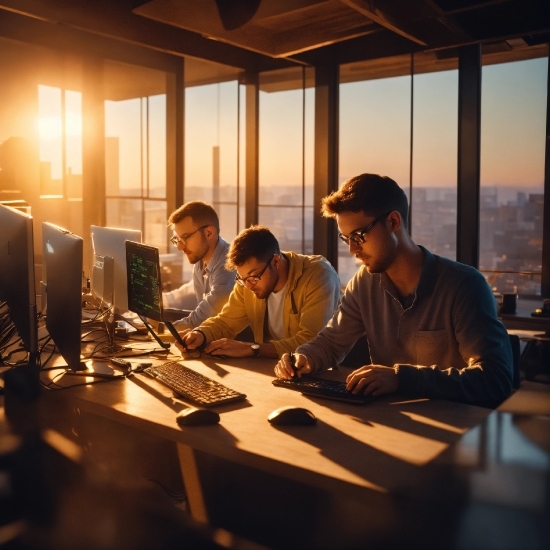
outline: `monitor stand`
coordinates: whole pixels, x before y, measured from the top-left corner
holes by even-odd
[[[168,349],[172,346],[169,342],[165,342],[161,340],[161,339],[156,333],[145,317],[144,317],[140,315],[137,317],[139,317],[146,327],[151,334],[160,346],[164,349]]]

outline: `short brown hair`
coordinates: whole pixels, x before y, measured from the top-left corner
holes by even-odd
[[[338,214],[344,212],[363,212],[367,215],[376,217],[391,211],[399,212],[406,228],[408,224],[408,198],[400,186],[390,177],[366,173],[348,179],[338,190],[323,198],[321,212],[324,217],[334,217]]]
[[[225,267],[228,270],[233,270],[253,258],[259,261],[267,261],[275,254],[280,254],[280,249],[278,241],[267,227],[259,225],[253,225],[239,233],[235,239],[231,243],[227,256]]]
[[[213,207],[201,201],[191,201],[186,203],[174,211],[170,216],[168,220],[168,225],[173,228],[174,225],[187,217],[191,217],[194,222],[199,225],[209,225],[214,227],[219,234],[219,219],[217,214]]]

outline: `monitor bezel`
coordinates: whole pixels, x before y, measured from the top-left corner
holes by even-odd
[[[38,325],[36,299],[34,253],[33,219],[31,215],[6,205],[0,204],[0,300],[7,302],[10,313],[10,317],[26,350],[30,355],[29,362],[35,362],[38,354]]]
[[[87,366],[81,359],[82,290],[83,266],[83,239],[68,230],[49,222],[42,222],[43,263],[45,268],[45,286],[47,294],[46,327],[59,352],[67,364],[69,369],[73,371],[86,370]]]

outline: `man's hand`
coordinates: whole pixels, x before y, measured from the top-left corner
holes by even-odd
[[[238,341],[225,338],[220,339],[212,342],[205,348],[205,352],[214,356],[241,357],[251,357],[252,355],[251,343]]]
[[[355,394],[363,394],[376,396],[397,391],[399,384],[396,368],[379,365],[370,365],[366,365],[354,371],[347,377],[346,381],[348,390]]]
[[[182,334],[182,338],[185,343],[186,349],[180,344],[176,342],[175,344],[178,349],[184,354],[187,350],[193,350],[200,346],[204,343],[204,336],[202,333],[195,331],[190,331],[183,335],[181,330],[179,334]]]
[[[274,369],[277,378],[288,379],[292,379],[295,375],[299,378],[304,374],[311,373],[312,369],[305,355],[295,353],[292,355],[294,359],[294,370],[291,364],[291,355],[287,353],[284,353]]]

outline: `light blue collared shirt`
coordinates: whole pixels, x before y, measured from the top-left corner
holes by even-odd
[[[235,272],[225,270],[225,263],[229,245],[225,240],[220,237],[208,265],[201,260],[194,264],[192,280],[173,291],[164,294],[165,307],[180,309],[189,309],[189,298],[195,297],[193,306],[196,306],[189,316],[176,322],[175,326],[180,330],[199,326],[203,321],[218,314],[226,303],[234,285],[235,277]]]

